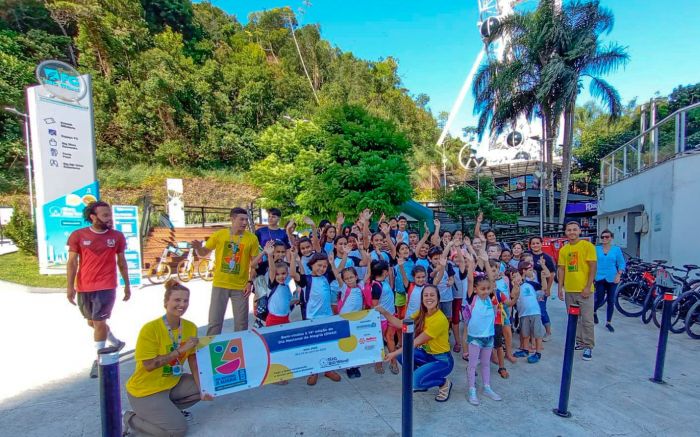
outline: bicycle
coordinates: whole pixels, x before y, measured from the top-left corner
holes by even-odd
[[[638,317],[644,315],[643,319],[648,323],[651,318],[651,314],[646,314],[651,307],[653,302],[652,297],[654,293],[654,284],[655,278],[652,272],[661,265],[665,264],[667,260],[654,260],[653,263],[637,262],[629,266],[625,276],[627,282],[621,283],[616,292],[615,299],[615,306],[620,313],[628,317]]]
[[[164,248],[162,253],[155,268],[152,268],[146,278],[153,284],[162,284],[170,278],[171,274],[171,268],[168,262],[168,258],[171,253],[176,256],[182,256],[182,251],[171,243],[167,241],[167,246]]]
[[[193,278],[195,271],[195,251],[191,247],[189,243],[186,243],[185,249],[187,249],[187,257],[179,262],[177,266],[177,275],[181,282],[188,282]]]
[[[215,253],[213,250],[207,260],[203,259],[198,263],[198,271],[199,277],[205,281],[211,281],[213,280],[215,265]]]
[[[692,271],[700,269],[698,265],[685,264],[682,269],[666,266],[663,268],[680,272],[684,272],[685,276],[680,276],[672,275],[670,276],[675,285],[673,293],[676,297],[672,305],[670,331],[674,333],[680,333],[685,331],[685,322],[686,316],[690,309],[696,302],[700,301],[700,283],[693,281],[689,281],[689,276]],[[661,327],[661,316],[663,309],[663,293],[659,293],[654,302],[652,311],[654,323],[657,327]]]
[[[688,310],[685,321],[685,328],[686,332],[691,338],[696,339],[700,339],[700,299]]]

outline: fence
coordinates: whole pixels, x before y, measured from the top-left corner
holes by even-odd
[[[623,145],[604,157],[601,161],[600,182],[602,187],[613,184],[619,181],[655,166],[667,160],[683,154],[700,151],[700,102],[680,109],[668,116]]]

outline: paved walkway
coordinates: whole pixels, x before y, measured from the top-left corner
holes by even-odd
[[[700,343],[684,335],[670,336],[666,367],[666,385],[655,385],[647,380],[652,375],[658,331],[652,325],[643,326],[639,320],[615,316],[616,333],[610,334],[601,326],[596,326],[597,344],[592,362],[584,362],[576,352],[570,407],[573,417],[567,420],[554,416],[550,410],[557,404],[561,368],[565,314],[562,302],[553,300],[550,305],[555,335],[546,345],[542,361],[534,366],[523,362],[508,367],[512,378],[504,381],[492,370],[492,385],[504,398],[503,403],[482,399],[482,405],[475,408],[466,402],[465,362],[458,358],[451,377],[455,384],[450,401],[442,405],[433,400],[434,392],[416,394],[414,398],[415,435],[448,436],[479,435],[649,436],[654,435],[695,436],[700,428],[700,416],[697,411],[700,388]],[[5,302],[0,308],[0,329],[5,340],[0,383],[0,428],[2,435],[41,436],[95,436],[100,434],[98,381],[87,377],[93,355],[91,334],[75,307],[68,303],[63,293],[36,294],[5,284],[0,288]],[[189,436],[390,436],[400,434],[401,402],[400,375],[375,375],[370,365],[365,367],[361,378],[334,383],[322,377],[316,387],[308,387],[303,379],[294,380],[287,386],[269,386],[222,397],[213,402],[201,403],[191,408],[195,418]],[[152,286],[134,291],[132,301],[117,303],[111,325],[116,335],[128,342],[125,350],[133,349],[140,325],[162,315],[163,287]],[[194,280],[187,318],[199,325],[202,334],[207,320],[210,284]],[[121,365],[122,386],[135,367],[128,355]],[[223,329],[233,329],[229,319]]]

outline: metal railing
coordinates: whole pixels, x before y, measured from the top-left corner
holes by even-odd
[[[615,183],[659,164],[674,157],[687,153],[700,151],[700,101],[676,111],[604,157],[601,161],[600,174],[600,186],[604,187]]]

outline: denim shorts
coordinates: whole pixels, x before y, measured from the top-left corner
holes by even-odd
[[[472,337],[470,334],[466,343],[475,345],[481,348],[492,348],[494,345],[494,336],[484,337]]]

